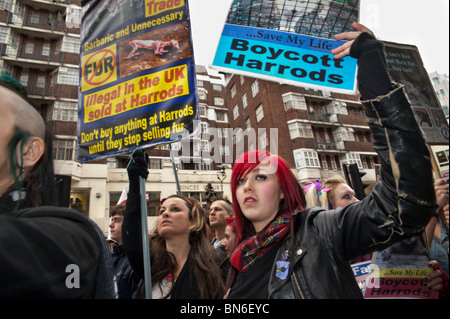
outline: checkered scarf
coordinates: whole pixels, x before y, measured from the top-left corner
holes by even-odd
[[[231,264],[237,269],[242,272],[245,272],[275,244],[281,240],[289,230],[289,226],[292,219],[291,214],[286,212],[277,217],[273,223],[260,233],[256,234],[239,244],[234,251],[230,259]]]

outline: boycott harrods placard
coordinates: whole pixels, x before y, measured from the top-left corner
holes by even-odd
[[[245,74],[270,80],[285,83],[329,90],[347,92],[354,92],[356,88],[356,60],[350,57],[335,60],[330,51],[344,43],[339,41],[299,35],[276,31],[241,26],[225,25],[213,65],[219,69]]]
[[[428,265],[429,260],[427,254],[427,246],[419,235],[396,243],[382,251],[373,252],[370,268],[370,273],[366,279],[365,285],[364,298],[369,299],[437,299],[437,291],[433,291],[426,287],[424,278],[433,271]]]
[[[78,119],[78,159],[83,162],[130,151],[139,147],[170,143],[192,134],[194,130],[193,123],[198,117],[198,101],[196,91],[195,66],[192,51],[189,11],[187,0],[154,0],[134,1],[118,3],[98,0],[82,0],[83,12],[81,32],[80,77]]]
[[[330,51],[345,42],[333,40],[335,34],[353,30],[352,23],[358,21],[359,11],[359,0],[338,1],[334,0],[313,0],[309,1],[293,0],[282,0],[271,2],[260,0],[234,0],[231,5],[212,66],[221,71],[249,76],[287,84],[345,93],[356,93],[356,60],[350,57],[335,60]]]

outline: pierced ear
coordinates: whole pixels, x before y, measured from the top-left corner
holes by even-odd
[[[26,168],[31,168],[37,163],[44,153],[45,149],[45,144],[43,140],[41,138],[32,136],[34,137],[29,138],[25,144],[22,149],[23,151],[23,167]]]

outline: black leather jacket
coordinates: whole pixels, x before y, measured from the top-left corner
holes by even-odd
[[[387,95],[374,100],[363,102],[373,136],[373,145],[380,157],[382,168],[382,180],[364,200],[336,210],[324,210],[320,208],[313,208],[294,216],[294,247],[290,250],[290,234],[284,238],[277,253],[268,287],[269,298],[285,299],[294,298],[363,298],[348,261],[376,250],[381,250],[400,240],[414,235],[423,231],[431,216],[434,216],[436,207],[429,153],[402,86],[396,85],[394,89]],[[281,261],[288,250],[293,256],[288,275],[284,281],[276,276],[277,266],[275,261]]]
[[[0,268],[2,272],[0,276],[0,298],[26,298],[51,299],[55,298],[74,299],[117,299],[117,290],[108,246],[104,238],[103,233],[95,223],[75,210],[59,207],[42,206],[22,209],[4,214],[0,214]],[[78,282],[78,287],[68,285]]]

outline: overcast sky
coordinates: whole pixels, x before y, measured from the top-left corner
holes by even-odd
[[[426,68],[429,73],[436,71],[449,74],[449,0],[361,0],[360,22],[373,30],[379,39],[394,42],[414,45],[418,47]],[[196,64],[208,66],[212,63],[223,26],[232,0],[189,0],[190,11],[195,60]]]

